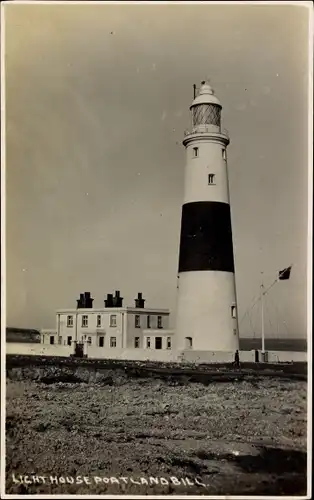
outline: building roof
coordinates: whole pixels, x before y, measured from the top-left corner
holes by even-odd
[[[100,308],[85,308],[87,309],[82,308],[60,309],[56,310],[56,314],[67,314],[65,313],[73,314],[78,313],[76,314],[84,313],[82,314],[95,313],[116,313],[120,312],[139,313],[161,314],[170,315],[170,309],[148,308],[139,308],[127,306],[125,307],[116,307],[108,308],[104,307]]]

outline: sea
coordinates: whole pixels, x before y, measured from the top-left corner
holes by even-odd
[[[301,338],[269,338],[265,337],[265,350],[270,351],[276,351],[299,352],[307,352],[307,339]],[[255,338],[240,338],[240,350],[248,351],[249,350],[260,350],[262,345],[261,338]]]

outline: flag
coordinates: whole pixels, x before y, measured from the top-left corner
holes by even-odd
[[[292,266],[291,266],[287,268],[286,268],[281,271],[279,271],[279,280],[288,280],[290,277],[291,270]]]

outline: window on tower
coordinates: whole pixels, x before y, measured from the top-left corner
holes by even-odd
[[[215,175],[213,174],[208,174],[208,184],[211,185],[215,184]]]
[[[237,306],[233,305],[231,307],[231,314],[232,318],[236,318],[237,317],[236,314],[236,307]]]
[[[193,150],[193,157],[198,157],[199,155],[199,149],[198,147],[194,147]]]
[[[226,157],[226,149],[222,149],[222,156],[224,160],[228,159]]]

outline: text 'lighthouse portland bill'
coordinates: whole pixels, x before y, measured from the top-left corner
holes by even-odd
[[[239,348],[239,343],[233,249],[226,149],[230,141],[227,132],[221,128],[221,104],[208,82],[203,81],[196,97],[194,88],[194,98],[191,107],[192,130],[185,133],[183,144],[186,149],[186,159],[179,257],[176,337],[177,349],[185,349],[219,351],[234,351]]]

